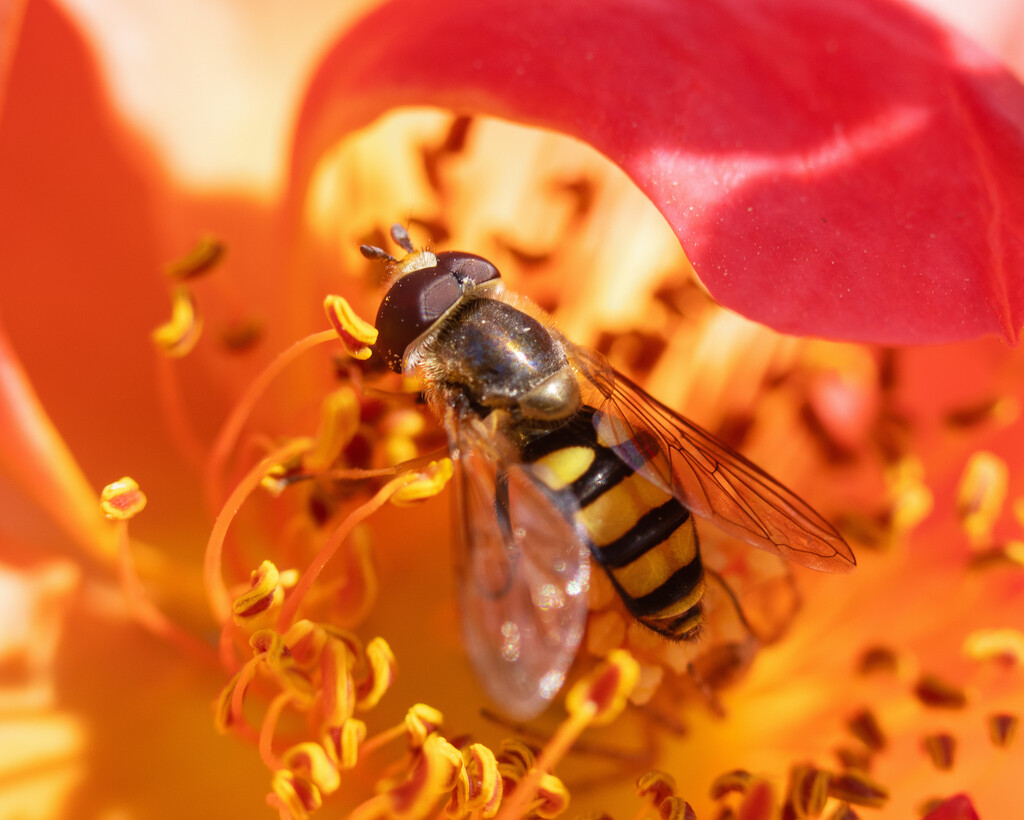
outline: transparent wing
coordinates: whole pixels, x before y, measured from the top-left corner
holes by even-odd
[[[838,532],[806,503],[752,463],[706,431],[672,411],[608,365],[600,355],[565,342],[567,352],[584,381],[590,383],[592,396],[585,398],[597,408],[594,418],[602,444],[614,448],[621,458],[651,480],[663,483],[695,514],[712,522],[721,530],[749,544],[781,556],[793,562],[819,571],[846,572],[855,566],[854,554]]]
[[[506,458],[476,418],[457,419],[451,412],[448,424],[455,464],[456,500],[461,536],[457,569],[463,631],[466,648],[485,688],[504,713],[523,720],[539,713],[561,688],[582,636],[586,620],[589,584],[589,551],[574,526],[574,510],[563,508],[573,502],[549,492],[531,476],[530,468]]]

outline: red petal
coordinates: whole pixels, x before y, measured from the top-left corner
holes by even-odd
[[[979,816],[970,799],[965,795],[961,794],[950,798],[924,816],[921,820],[979,820]]]
[[[781,330],[839,338],[893,342],[954,340],[996,332],[1016,341],[1024,308],[1024,118],[1024,87],[996,62],[956,34],[899,3],[871,0],[823,3],[812,0],[513,0],[394,1],[377,10],[335,44],[313,81],[300,119],[294,160],[300,186],[319,153],[342,135],[398,104],[429,104],[486,113],[560,130],[588,141],[623,167],[664,213],[704,282],[723,304]]]
[[[54,506],[64,492],[77,505],[82,483],[88,487],[93,516],[109,531],[98,509],[100,487],[126,473],[137,479],[152,499],[162,499],[139,521],[144,531],[180,531],[191,522],[169,499],[193,501],[195,491],[182,479],[182,452],[168,436],[153,372],[154,353],[149,332],[168,317],[169,301],[161,270],[168,258],[160,246],[154,193],[166,178],[157,159],[146,153],[111,108],[86,41],[61,9],[47,2],[28,4],[10,74],[0,136],[0,299],[4,331],[63,443],[57,441],[42,415],[23,431],[10,453]],[[71,451],[85,478],[75,474],[57,444]],[[12,392],[3,398],[15,410],[32,405]],[[19,455],[34,440],[35,452]],[[70,505],[62,518],[72,522]],[[27,481],[15,472],[15,478],[23,487]]]
[[[3,432],[3,445],[0,449],[0,475],[13,483],[16,489],[35,501],[83,550],[98,560],[112,560],[115,547],[114,531],[101,515],[97,493],[91,488],[40,403],[0,327],[0,428]],[[10,509],[5,518],[16,518],[23,513],[20,509]],[[4,528],[12,523],[6,520]]]

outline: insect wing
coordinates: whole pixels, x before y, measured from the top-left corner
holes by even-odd
[[[488,693],[507,715],[524,720],[539,713],[561,688],[577,650],[586,621],[590,569],[588,548],[575,528],[572,501],[546,490],[525,465],[503,459],[475,419],[449,423],[455,459],[456,509],[462,531],[457,569],[463,633],[468,653]]]
[[[594,416],[600,442],[614,449],[623,460],[655,482],[662,482],[694,513],[710,521],[729,535],[807,567],[821,571],[846,572],[856,566],[854,555],[839,533],[804,501],[711,434],[666,407],[608,365],[600,355],[565,342],[575,368],[597,393],[592,399],[599,411]]]

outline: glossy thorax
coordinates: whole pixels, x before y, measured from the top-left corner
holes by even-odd
[[[393,370],[423,378],[429,400],[441,416],[447,408],[489,419],[508,434],[527,435],[531,429],[546,430],[575,415],[581,404],[578,381],[558,335],[525,310],[525,305],[519,297],[507,297],[496,268],[485,260],[470,254],[420,252],[424,266],[405,273],[394,283],[382,303],[376,322],[382,333],[377,347]]]

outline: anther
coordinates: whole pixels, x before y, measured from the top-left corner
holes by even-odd
[[[309,471],[314,473],[326,470],[338,459],[344,449],[351,441],[359,427],[360,411],[357,395],[351,387],[345,386],[330,393],[322,402],[320,420],[312,449],[303,458],[303,465]]]
[[[935,767],[942,771],[949,770],[953,766],[956,748],[956,739],[948,733],[937,733],[925,736],[922,740],[923,747]]]
[[[797,817],[802,818],[818,817],[824,809],[828,796],[828,788],[833,776],[830,772],[807,765],[798,765],[791,768],[787,800],[794,810]]]
[[[858,672],[865,675],[879,672],[894,673],[898,670],[899,661],[896,654],[893,650],[883,646],[870,647],[863,653],[858,663]]]
[[[640,666],[627,650],[614,650],[596,671],[574,685],[565,699],[566,708],[570,715],[588,714],[591,725],[606,725],[614,720],[625,707],[627,700],[638,682]]]
[[[419,471],[417,479],[406,484],[396,491],[390,501],[397,506],[405,506],[416,503],[435,496],[441,493],[455,472],[451,459],[445,458],[438,461],[431,462],[427,467]]]
[[[324,731],[323,744],[335,766],[342,770],[352,769],[357,763],[359,748],[367,736],[367,728],[364,722],[353,717],[344,721],[340,727],[329,727]]]
[[[636,785],[636,791],[639,796],[649,798],[656,807],[666,799],[675,793],[676,783],[670,774],[657,770],[652,770],[638,777]]]
[[[872,780],[864,773],[851,770],[834,776],[831,780],[829,786],[829,795],[847,803],[874,808],[880,808],[889,800],[889,793],[884,787]]]
[[[1010,666],[1024,665],[1024,632],[1014,628],[1006,628],[977,630],[968,635],[964,642],[963,651],[970,658],[980,661],[996,661],[1004,663]]]
[[[943,680],[932,674],[925,674],[919,681],[914,690],[916,697],[927,706],[934,708],[955,709],[963,708],[967,702],[966,693],[961,689]]]
[[[138,484],[131,477],[124,477],[104,487],[101,493],[100,502],[104,514],[108,519],[124,521],[129,520],[145,508],[147,501]]]
[[[995,713],[988,718],[989,737],[993,745],[999,748],[1008,748],[1014,741],[1020,721],[1018,716],[1008,713]]]
[[[365,655],[369,669],[367,677],[358,683],[356,692],[357,698],[357,707],[362,710],[372,709],[390,687],[395,677],[396,665],[395,656],[386,641],[380,637],[376,637],[367,644]]]
[[[536,789],[536,799],[530,807],[530,814],[545,820],[557,817],[567,809],[569,804],[569,791],[559,778],[549,773],[545,773],[540,779]]]
[[[1006,499],[1008,486],[1008,467],[1002,459],[990,452],[977,452],[972,455],[966,467],[958,489],[957,512],[972,544],[977,546],[990,538],[995,521],[1001,513]]]
[[[170,319],[152,331],[151,336],[153,342],[164,355],[173,358],[179,358],[188,354],[196,345],[200,337],[202,329],[202,321],[197,313],[194,298],[189,288],[179,285],[171,292],[172,310]]]
[[[873,713],[868,710],[863,710],[852,717],[847,721],[848,729],[872,751],[880,751],[886,747],[886,739]]]
[[[331,324],[351,357],[362,360],[368,359],[372,354],[372,346],[376,342],[378,333],[375,327],[358,316],[349,304],[343,297],[331,294],[324,299],[324,309]]]
[[[196,278],[208,273],[221,262],[226,252],[226,245],[214,237],[206,236],[199,239],[186,255],[168,264],[165,268],[164,273],[168,278],[179,281]]]
[[[662,801],[658,806],[658,813],[661,820],[697,820],[696,814],[690,803],[679,797],[671,796]]]
[[[265,628],[273,623],[284,597],[284,592],[276,566],[271,561],[263,561],[257,570],[252,573],[250,579],[250,588],[234,600],[232,610],[234,623],[248,633]]]

